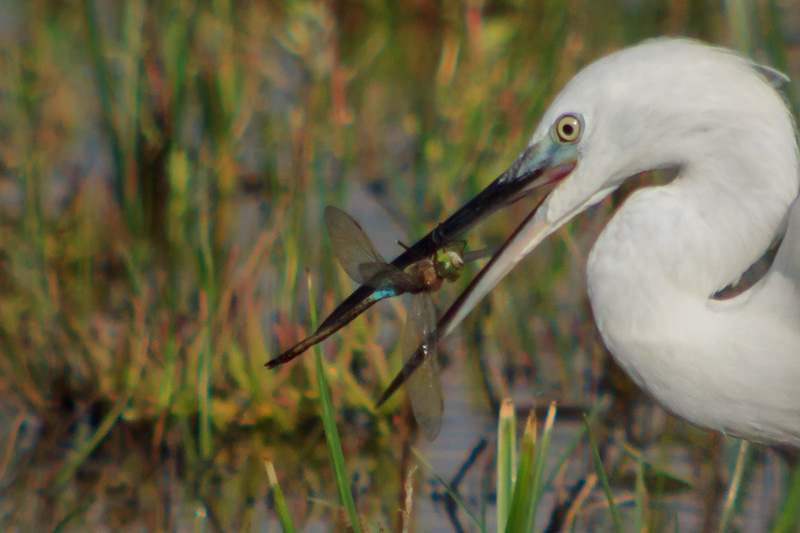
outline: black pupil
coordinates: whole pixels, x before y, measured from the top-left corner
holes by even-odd
[[[562,134],[566,137],[570,137],[573,135],[574,131],[574,127],[571,123],[566,123],[562,125]]]

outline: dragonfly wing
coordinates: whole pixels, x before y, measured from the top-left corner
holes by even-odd
[[[406,386],[416,419],[424,435],[430,440],[434,440],[439,433],[442,424],[443,404],[440,373],[435,341],[430,342],[430,334],[434,331],[436,323],[435,307],[428,293],[418,293],[412,296],[407,319],[403,334],[403,349],[404,365],[420,349],[425,350],[425,356],[417,369],[407,379]]]
[[[362,284],[378,289],[384,289],[389,290],[396,295],[418,291],[423,287],[411,275],[398,269],[393,265],[386,263],[362,263],[359,267],[359,271],[365,280]]]
[[[387,264],[384,259],[376,249],[364,230],[355,220],[342,210],[332,206],[326,206],[324,213],[325,222],[334,254],[350,278],[359,283],[366,283],[371,277],[365,277],[362,273],[361,264]]]

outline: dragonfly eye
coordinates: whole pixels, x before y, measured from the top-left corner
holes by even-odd
[[[451,283],[460,277],[460,269],[463,267],[464,263],[462,255],[458,251],[451,249],[446,249],[437,253],[435,260],[435,266],[437,274]]]

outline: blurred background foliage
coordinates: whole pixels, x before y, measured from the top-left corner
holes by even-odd
[[[791,0],[286,1],[6,0],[0,6],[0,410],[5,429],[0,430],[0,519],[5,527],[46,529],[98,527],[164,529],[263,529],[274,522],[262,458],[272,458],[298,524],[337,524],[338,517],[313,384],[314,366],[306,358],[269,373],[262,364],[309,331],[309,304],[327,313],[353,288],[332,260],[321,216],[326,203],[342,207],[360,221],[388,257],[397,254],[396,238],[413,242],[512,163],[551,98],[581,66],[606,53],[655,35],[684,35],[734,47],[797,78],[800,74],[800,11]],[[446,390],[468,389],[468,411],[486,417],[508,395],[530,409],[554,400],[587,412],[611,389],[617,404],[602,433],[604,439],[624,433],[637,449],[681,450],[696,495],[711,493],[690,523],[712,522],[725,456],[718,440],[670,419],[634,390],[610,365],[595,332],[583,291],[583,265],[589,247],[614,203],[607,202],[561,232],[508,278],[447,345]],[[323,345],[343,432],[343,447],[354,477],[360,512],[370,524],[395,527],[406,491],[413,435],[401,394],[377,412],[373,404],[400,363],[394,349],[404,310],[400,301],[375,309]],[[473,248],[500,243],[533,204],[523,203],[496,217],[469,242]],[[458,458],[470,452],[453,421],[439,439]],[[464,278],[441,293],[440,308],[466,286]],[[302,279],[309,269],[319,300],[309,303]],[[604,509],[593,508],[584,520],[608,520]],[[473,504],[485,512],[492,496],[481,493]],[[776,461],[764,463],[775,471],[779,488],[782,469]],[[786,96],[796,103],[800,86],[793,83]],[[654,514],[654,528],[669,521]]]

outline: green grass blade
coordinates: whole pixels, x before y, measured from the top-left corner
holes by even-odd
[[[555,478],[562,466],[577,448],[584,436],[587,427],[584,423],[576,432],[569,444],[564,449],[559,459],[555,464],[544,486],[551,486]],[[609,402],[601,400],[594,404],[588,416],[589,427],[594,423],[599,414],[609,407]]]
[[[637,455],[636,480],[635,506],[636,516],[636,531],[645,531],[645,496],[646,492],[645,477],[645,463],[641,455]]]
[[[797,504],[800,502],[800,463],[796,463],[792,468],[790,477],[782,510],[775,525],[772,530],[773,533],[787,533],[797,531],[800,520],[800,505]]]
[[[510,510],[511,501],[516,473],[516,417],[513,402],[509,399],[505,399],[501,405],[498,424],[497,479],[497,532],[501,533],[505,531],[506,523]]]
[[[360,533],[360,526],[348,480],[342,448],[335,419],[335,415],[325,369],[319,345],[314,345],[314,358],[324,430],[335,474],[336,482],[342,504],[346,510],[350,522],[349,526],[353,532]],[[314,305],[315,299],[310,274],[306,272],[311,314],[311,324],[314,331],[317,326],[317,318]]]
[[[750,23],[752,19],[751,9],[749,9],[749,3],[742,0],[724,0],[724,4],[726,9],[732,30],[733,38],[735,47],[747,55],[752,55],[753,50]]]
[[[212,361],[214,354],[213,329],[213,310],[216,306],[217,300],[217,294],[215,265],[211,241],[212,231],[208,217],[201,217],[201,228],[202,234],[200,256],[204,273],[201,295],[201,308],[202,327],[200,335],[202,339],[202,348],[199,353],[197,393],[198,403],[198,438],[201,457],[206,461],[212,456],[213,445],[211,405],[211,377]]]
[[[533,487],[529,508],[530,509],[527,524],[527,531],[533,531],[539,502],[542,494],[546,485],[542,483],[542,478],[554,426],[556,411],[556,403],[552,401],[548,410],[542,432],[542,436],[536,451],[536,457],[534,466]]]
[[[150,340],[146,336],[138,340],[137,355],[133,368],[129,374],[124,392],[109,413],[99,425],[91,438],[82,446],[72,453],[61,468],[55,479],[55,486],[63,485],[72,478],[88,457],[105,438],[122,415],[138,385],[141,375],[141,371],[146,359],[146,355]]]
[[[584,421],[597,472],[607,499],[614,524],[615,530],[619,533],[623,531],[621,520],[615,503],[613,498],[613,494],[609,483],[608,478],[600,457],[600,454],[588,423],[588,418],[584,417]]]
[[[50,531],[50,533],[59,533],[65,530],[72,520],[78,517],[85,515],[93,504],[96,502],[96,498],[90,498],[83,502],[82,503],[67,513]]]
[[[103,44],[97,14],[92,0],[83,0],[82,5],[84,14],[89,47],[96,87],[103,113],[102,117],[106,135],[108,135],[115,169],[115,176],[114,185],[115,197],[119,205],[123,205],[124,192],[122,183],[124,174],[122,149],[117,129],[113,121],[112,96],[113,90],[109,71],[103,51]]]
[[[535,411],[531,411],[527,421],[519,456],[518,472],[505,531],[509,533],[517,533],[525,531],[528,523],[528,518],[531,511],[529,504],[532,498],[536,456],[536,420]]]
[[[121,397],[109,414],[104,419],[92,436],[92,438],[73,452],[62,467],[55,479],[55,485],[59,486],[64,484],[73,477],[76,472],[84,463],[89,456],[108,434],[122,414],[130,399],[132,391],[128,391],[125,395]]]
[[[286,533],[294,533],[296,530],[293,523],[281,489],[280,488],[274,466],[272,462],[267,460],[265,466],[272,491],[274,501],[278,516],[282,529]]]

